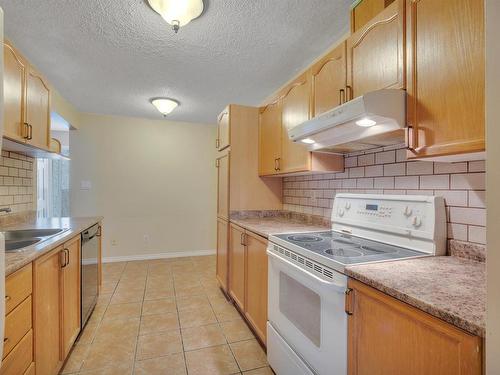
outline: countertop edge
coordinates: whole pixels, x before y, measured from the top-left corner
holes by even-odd
[[[9,253],[22,256],[26,253],[25,257],[17,261],[10,261],[5,258],[5,277],[10,275],[49,252],[90,227],[101,222],[105,218],[101,216],[95,217],[80,217],[68,218],[71,220],[85,221],[85,224],[78,225],[67,230],[62,233],[55,236],[35,245],[30,246],[25,250],[18,252]],[[18,227],[21,225],[13,225],[4,229],[9,229]],[[39,249],[34,250],[33,247],[44,246]],[[23,226],[29,226],[29,224],[20,224]]]
[[[465,331],[470,334],[485,338],[485,328],[470,322],[455,314],[413,297],[407,295],[403,292],[367,277],[355,270],[346,267],[345,272],[347,276],[357,280],[378,290],[394,298],[411,306],[432,316],[440,319],[456,327]]]
[[[278,231],[272,231],[266,232],[259,230],[259,226],[251,223],[246,222],[249,219],[238,219],[232,218],[227,221],[260,236],[269,239],[270,235],[282,233],[312,232],[318,232],[332,229],[329,227],[305,223],[290,220],[290,225],[298,225],[300,228],[295,228],[285,229]],[[286,221],[281,221],[280,224],[282,225],[286,225]],[[273,219],[263,219],[268,221],[273,223]]]

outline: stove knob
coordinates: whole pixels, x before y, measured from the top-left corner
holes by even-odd
[[[351,207],[351,203],[350,202],[346,202],[345,205],[345,207],[348,211]]]
[[[414,216],[412,222],[413,226],[416,227],[420,227],[421,225],[421,221],[420,217],[416,216]]]
[[[412,209],[408,206],[406,206],[404,210],[404,215],[408,217],[411,216],[412,212]]]
[[[342,217],[344,214],[344,210],[340,208],[338,210],[338,216]]]

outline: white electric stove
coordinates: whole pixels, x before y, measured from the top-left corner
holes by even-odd
[[[271,366],[278,375],[300,375],[304,374],[331,375],[347,375],[347,318],[344,307],[347,278],[344,274],[345,266],[368,263],[383,262],[427,256],[444,255],[446,250],[446,222],[444,201],[441,197],[427,196],[348,194],[336,194],[332,211],[332,229],[328,231],[300,233],[271,234],[267,251],[269,258],[268,305],[268,336],[267,340],[268,360]]]

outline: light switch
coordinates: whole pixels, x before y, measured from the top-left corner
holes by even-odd
[[[91,181],[86,180],[82,180],[81,183],[81,185],[80,189],[83,190],[89,190],[92,188],[92,184]]]

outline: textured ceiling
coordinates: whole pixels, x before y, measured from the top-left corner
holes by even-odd
[[[201,17],[193,21],[174,34],[167,24],[142,0],[0,0],[5,16],[5,34],[47,77],[60,93],[81,111],[106,114],[158,118],[162,117],[149,102],[151,97],[164,96],[175,98],[182,104],[167,118],[174,120],[213,123],[218,113],[229,103],[257,105],[325,50],[329,46],[348,31],[350,0],[205,0],[205,10]]]

